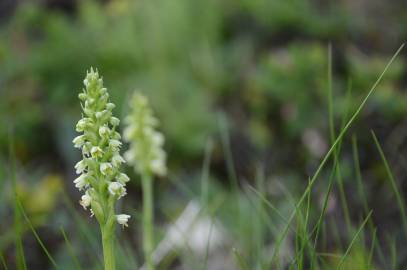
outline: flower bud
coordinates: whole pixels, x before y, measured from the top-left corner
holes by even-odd
[[[115,117],[111,117],[110,122],[113,126],[118,126],[120,124],[120,120],[119,119]]]
[[[122,185],[126,185],[124,184],[130,180],[130,179],[126,174],[122,173],[120,173],[116,178],[116,180],[122,184]]]
[[[78,96],[78,98],[82,101],[86,100],[87,96],[85,93],[80,93]]]
[[[107,103],[106,105],[106,109],[111,111],[112,110],[116,107],[115,106],[113,103]]]

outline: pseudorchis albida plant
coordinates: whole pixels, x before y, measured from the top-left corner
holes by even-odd
[[[114,248],[115,236],[115,226],[116,222],[124,227],[128,225],[130,215],[124,214],[116,214],[115,206],[117,201],[126,195],[126,184],[129,180],[128,176],[121,171],[121,165],[126,161],[120,154],[120,149],[122,145],[121,136],[118,130],[120,120],[113,115],[114,104],[109,101],[109,95],[97,70],[91,68],[84,81],[84,89],[79,95],[83,114],[76,126],[76,131],[82,133],[73,140],[74,146],[82,150],[82,159],[75,165],[76,173],[80,176],[74,180],[75,187],[84,192],[81,198],[80,203],[84,209],[90,208],[91,215],[96,217],[101,229],[105,270],[114,270],[116,265]],[[130,145],[129,150],[125,153],[125,157],[129,164],[133,166],[136,173],[140,176],[143,190],[143,245],[147,269],[152,270],[154,266],[152,258],[153,244],[153,198],[152,183],[154,176],[165,176],[167,172],[166,161],[166,154],[163,148],[164,142],[164,137],[157,129],[159,123],[152,110],[146,97],[135,91],[130,102],[130,114],[125,118],[126,127],[124,131],[124,138]]]
[[[157,129],[159,124],[158,120],[154,115],[149,103],[146,97],[135,91],[130,101],[130,112],[125,121],[126,127],[124,130],[124,138],[130,145],[129,150],[124,155],[129,164],[133,166],[136,173],[140,176],[141,180],[143,195],[143,246],[145,257],[147,270],[154,270],[154,264],[152,256],[154,239],[153,238],[153,187],[152,183],[154,176],[163,176],[167,174],[166,159],[166,154],[163,148],[164,142],[164,137]]]
[[[98,71],[91,68],[84,80],[84,87],[83,91],[79,96],[83,113],[81,118],[76,125],[76,131],[82,134],[73,139],[74,147],[81,149],[82,153],[82,159],[75,165],[76,173],[80,176],[74,180],[75,186],[84,193],[79,203],[86,209],[90,208],[91,216],[95,216],[100,225],[102,236],[105,269],[110,270],[115,269],[114,246],[115,235],[114,234],[116,222],[124,227],[127,226],[130,215],[124,214],[116,214],[115,205],[118,200],[126,195],[126,184],[129,180],[129,177],[121,171],[121,164],[125,162],[124,158],[120,154],[120,149],[122,145],[120,133],[117,131],[120,120],[112,115],[112,111],[116,106],[109,101],[109,95],[106,88],[103,87],[103,79],[99,76]]]

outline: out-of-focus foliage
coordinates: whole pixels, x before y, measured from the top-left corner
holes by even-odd
[[[1,81],[3,92],[0,105],[2,121],[14,123],[19,157],[26,160],[39,154],[43,146],[61,139],[48,137],[70,127],[56,119],[62,115],[65,121],[73,121],[78,114],[76,100],[84,70],[91,66],[99,68],[106,78],[114,101],[122,106],[130,90],[138,88],[150,95],[162,122],[163,130],[169,139],[169,146],[175,158],[200,156],[205,139],[214,132],[216,117],[215,108],[229,110],[250,109],[247,132],[255,144],[264,145],[272,141],[268,128],[280,124],[268,122],[269,115],[279,115],[272,122],[281,122],[284,134],[296,137],[306,128],[318,123],[319,128],[324,127],[326,99],[327,42],[319,42],[329,38],[334,46],[336,40],[341,41],[347,31],[358,31],[352,24],[345,4],[315,6],[305,1],[238,1],[233,4],[227,1],[129,1],[111,1],[104,5],[91,1],[79,2],[75,14],[66,14],[61,11],[47,9],[31,3],[22,4],[4,26],[1,35]],[[386,61],[386,57],[370,57],[352,47],[340,53],[345,65],[335,80],[337,88],[346,89],[348,78],[352,78],[352,90],[363,95]],[[404,66],[399,62],[389,75],[378,100],[380,107],[390,116],[403,113],[405,96],[396,89]],[[0,129],[1,149],[6,149],[7,126]],[[338,98],[335,105],[345,106],[343,98]],[[286,42],[294,37],[300,37],[300,42]],[[38,142],[34,146],[27,143],[32,139]],[[118,111],[126,114],[119,106]]]

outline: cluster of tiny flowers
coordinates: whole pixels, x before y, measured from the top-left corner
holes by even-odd
[[[154,116],[146,97],[138,93],[135,93],[130,101],[130,105],[131,111],[129,115],[125,120],[126,127],[123,134],[125,140],[130,143],[130,149],[124,154],[125,158],[130,164],[134,165],[137,172],[142,175],[149,174],[154,175],[163,176],[167,173],[166,162],[166,154],[163,149],[164,137],[161,133],[157,131],[158,121]]]
[[[109,95],[106,88],[103,87],[103,80],[99,76],[98,72],[92,69],[88,72],[84,82],[85,89],[79,95],[83,112],[83,118],[79,120],[76,126],[76,131],[83,134],[76,137],[73,141],[75,147],[81,149],[83,158],[75,165],[76,173],[80,176],[74,180],[75,186],[84,193],[79,203],[85,208],[90,207],[92,214],[95,214],[98,219],[106,218],[106,213],[103,213],[104,205],[111,201],[115,201],[126,195],[126,184],[129,180],[128,176],[120,171],[121,164],[125,162],[119,152],[122,144],[120,135],[116,130],[121,120],[111,115],[115,105],[109,102]],[[129,215],[122,214],[116,216],[117,223],[127,227],[127,222],[130,217]]]

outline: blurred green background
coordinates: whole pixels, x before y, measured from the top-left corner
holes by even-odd
[[[201,175],[206,151],[211,150],[208,194],[212,211],[222,224],[232,242],[223,249],[239,246],[248,261],[254,262],[268,253],[257,254],[258,249],[266,250],[273,239],[266,229],[253,228],[248,219],[253,218],[249,202],[244,199],[248,184],[256,187],[259,174],[264,175],[264,190],[267,197],[285,211],[290,207],[285,190],[294,197],[301,193],[330,145],[328,103],[329,49],[331,45],[333,104],[336,133],[357,107],[384,68],[389,59],[407,37],[407,2],[400,0],[352,0],[331,1],[309,0],[131,0],[84,1],[64,0],[22,1],[0,0],[0,242],[0,251],[11,269],[15,269],[15,262],[12,189],[13,175],[17,181],[16,188],[24,209],[44,243],[52,252],[62,269],[73,269],[69,246],[85,269],[99,269],[96,223],[77,204],[80,194],[73,187],[74,171],[73,166],[80,156],[70,143],[75,136],[74,125],[80,117],[79,93],[86,70],[92,66],[99,70],[114,102],[116,115],[122,119],[127,113],[127,99],[134,89],[141,91],[149,97],[166,139],[170,176],[155,181],[156,219],[158,235],[164,234],[166,226],[175,220],[190,199],[200,199],[202,188]],[[370,133],[371,128],[376,132],[403,194],[407,192],[407,126],[406,55],[403,51],[389,70],[343,143],[340,159],[345,192],[352,220],[357,224],[363,216],[363,203],[357,192],[351,137],[357,138],[365,193],[369,207],[373,209],[379,237],[386,243],[395,238],[399,239],[393,246],[405,246],[407,239],[399,234],[401,223],[395,200]],[[134,259],[134,265],[139,265],[142,259],[138,218],[141,199],[138,179],[127,169],[132,178],[123,206],[135,217],[129,229],[122,232],[120,237],[124,247],[120,254]],[[21,232],[28,269],[52,269],[50,262],[25,223],[16,228]],[[327,216],[336,224],[337,242],[328,240],[325,249],[332,252],[339,249],[339,243],[350,239],[342,229],[344,222],[337,191],[335,187],[332,194],[332,208]],[[327,185],[328,171],[321,176],[314,195],[316,206]],[[397,249],[397,270],[407,266],[406,248]],[[236,269],[225,260],[206,269]],[[231,210],[236,202],[234,196],[243,197],[238,216]],[[171,269],[178,269],[187,258],[170,261]],[[366,251],[362,248],[354,254],[355,260]],[[63,237],[61,226],[66,231],[71,245]],[[130,263],[118,269],[136,269]],[[385,249],[383,257],[391,257],[391,252]],[[261,249],[253,238],[261,239]],[[377,270],[384,264],[377,261]]]

